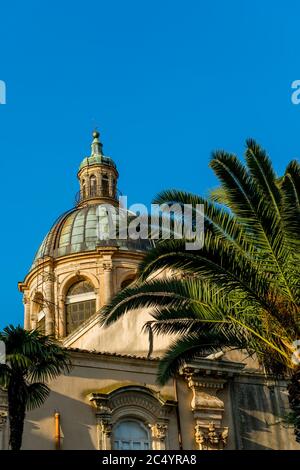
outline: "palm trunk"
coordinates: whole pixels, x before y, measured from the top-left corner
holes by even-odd
[[[22,388],[23,387],[17,386],[21,384],[17,382],[19,381],[11,380],[8,390],[8,407],[9,415],[10,435],[9,442],[11,450],[17,451],[21,449],[24,424],[25,417],[26,405],[24,397],[21,392]]]
[[[300,368],[298,368],[293,374],[291,378],[290,384],[288,386],[289,402],[290,408],[292,412],[292,416],[294,425],[294,431],[296,438],[296,442],[300,442]]]

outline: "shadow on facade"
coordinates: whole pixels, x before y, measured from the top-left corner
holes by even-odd
[[[61,449],[92,450],[96,449],[96,442],[93,441],[92,436],[96,436],[96,424],[94,415],[91,408],[85,403],[52,390],[49,397],[41,408],[28,412],[25,423],[22,449],[55,450],[55,422],[54,415],[57,410],[60,413]],[[49,439],[49,427],[53,429],[53,440]]]

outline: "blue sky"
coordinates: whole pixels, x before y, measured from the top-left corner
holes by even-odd
[[[289,160],[300,155],[300,106],[291,104],[291,82],[300,78],[299,34],[300,3],[295,1],[229,0],[225,1],[127,0],[64,2],[55,0],[31,1],[2,2],[0,36],[0,79],[7,83],[7,103],[0,106],[0,150],[2,193],[0,240],[2,260],[0,310],[0,328],[9,323],[23,323],[22,295],[17,292],[17,282],[24,278],[40,242],[57,216],[72,206],[77,188],[76,172],[81,159],[89,153],[92,130],[96,122],[101,133],[105,152],[116,161],[120,172],[119,189],[128,196],[130,202],[149,202],[160,189],[174,187],[204,194],[216,183],[208,164],[212,149],[222,148],[242,154],[245,139],[250,136],[258,140],[270,153],[277,171],[281,173]]]

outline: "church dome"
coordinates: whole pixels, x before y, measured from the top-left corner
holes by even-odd
[[[110,231],[111,221],[115,222],[113,213],[110,217],[104,204],[98,203],[75,208],[63,214],[54,224],[44,239],[35,256],[32,267],[34,267],[38,260],[48,256],[56,258],[70,254],[93,251],[99,247],[112,246],[117,247],[122,250],[139,251],[143,251],[149,249],[151,241],[140,239],[135,240],[129,239],[124,240],[110,237]],[[125,209],[116,208],[116,216]]]
[[[110,157],[104,156],[99,132],[95,130],[93,134],[93,140],[91,146],[91,155],[82,160],[77,175],[79,181],[80,189],[76,196],[76,207],[63,214],[54,224],[44,239],[35,256],[32,268],[36,265],[37,261],[47,256],[56,258],[71,254],[92,251],[100,247],[117,247],[123,250],[138,251],[148,249],[151,245],[149,240],[118,239],[112,230],[116,227],[117,217],[130,214],[120,207],[118,199],[119,193],[117,187],[118,173],[116,165]],[[108,212],[105,208],[107,204],[115,210]]]

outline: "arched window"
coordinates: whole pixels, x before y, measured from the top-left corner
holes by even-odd
[[[90,196],[94,197],[94,196],[98,195],[96,194],[97,192],[97,184],[96,177],[97,176],[93,175],[90,178]]]
[[[67,294],[66,299],[66,333],[69,334],[77,328],[81,324],[90,317],[96,312],[96,298],[95,291],[93,286],[90,282],[85,280],[81,280],[70,287]]]
[[[120,422],[116,425],[113,431],[113,448],[117,450],[146,450],[150,449],[150,440],[148,431],[144,425],[141,422],[133,420],[128,420]]]
[[[134,277],[132,276],[128,278],[127,278],[124,280],[123,281],[121,284],[121,289],[123,289],[127,287],[131,284],[133,283],[134,279]]]
[[[102,194],[105,198],[105,196],[109,196],[109,180],[107,176],[105,175],[103,175],[102,178]]]
[[[35,324],[37,329],[43,334],[45,334],[45,322],[44,301],[44,297],[42,293],[41,292],[37,292],[34,297],[33,300],[33,305],[32,310],[33,316],[35,319]]]
[[[86,198],[86,183],[84,178],[82,181],[82,197],[85,198]]]

